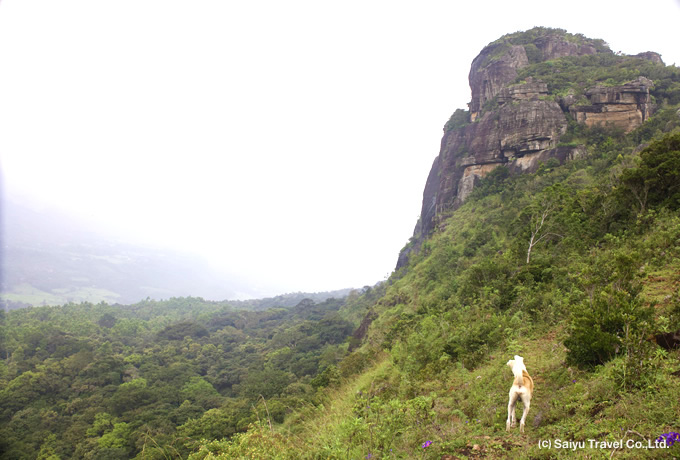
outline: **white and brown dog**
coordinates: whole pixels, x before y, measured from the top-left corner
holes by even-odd
[[[515,355],[513,360],[508,361],[507,364],[512,370],[514,377],[514,381],[509,393],[508,416],[506,424],[506,432],[516,425],[515,408],[518,398],[522,400],[524,407],[523,414],[520,421],[520,433],[524,432],[526,418],[530,408],[530,403],[534,387],[532,378],[528,373],[524,364],[523,357]]]

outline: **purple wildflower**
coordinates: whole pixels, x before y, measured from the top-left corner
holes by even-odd
[[[425,448],[429,447],[432,443],[433,442],[429,440],[424,443],[423,443],[421,447],[424,448]]]
[[[665,433],[661,435],[657,438],[657,442],[661,443],[659,442],[665,441],[666,446],[670,447],[673,446],[675,442],[680,442],[680,433],[676,432],[668,432],[670,433]]]

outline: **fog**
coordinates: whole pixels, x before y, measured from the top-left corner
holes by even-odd
[[[3,210],[9,197],[53,219],[40,231],[87,229],[89,236],[202,260],[192,273],[224,283],[226,296],[249,297],[299,291],[320,291],[371,285],[389,275],[416,222],[426,177],[439,148],[443,125],[456,108],[465,108],[470,96],[467,76],[471,61],[485,45],[504,34],[541,25],[606,40],[613,50],[631,54],[650,50],[660,52],[666,64],[680,63],[676,32],[680,6],[672,0],[643,4],[636,2],[488,2],[314,1],[123,1],[119,2],[6,0],[0,4],[0,154]],[[5,230],[4,251],[14,237]],[[205,288],[196,284],[196,295],[208,295]]]

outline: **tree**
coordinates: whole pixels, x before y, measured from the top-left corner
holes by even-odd
[[[200,377],[196,376],[193,377],[185,384],[180,392],[181,397],[185,400],[188,400],[197,404],[207,409],[218,406],[221,400],[221,396],[210,383]]]
[[[150,402],[152,393],[147,388],[147,381],[143,378],[138,378],[119,385],[116,391],[111,398],[111,405],[117,413],[122,413],[133,409]]]
[[[183,436],[197,440],[202,438],[207,439],[220,439],[229,437],[236,432],[236,426],[238,418],[236,411],[226,408],[211,409],[204,413],[200,419],[190,419],[184,424],[178,428],[178,433]]]
[[[97,323],[98,324],[103,327],[107,328],[111,328],[116,325],[117,320],[114,316],[109,313],[106,313],[101,317]]]
[[[130,426],[124,422],[114,423],[112,431],[106,433],[99,438],[98,443],[101,448],[114,449],[125,449],[129,447],[129,438],[132,430]]]
[[[554,217],[561,207],[561,201],[563,197],[562,190],[554,186],[546,190],[544,194],[530,206],[529,210],[530,216],[530,236],[528,244],[526,264],[530,263],[532,252],[535,247],[540,243],[554,237],[561,237],[563,236],[552,231],[555,225],[555,221]]]
[[[620,175],[620,180],[625,189],[632,194],[639,215],[644,213],[650,204],[654,205],[669,206],[674,209],[680,207],[680,133],[674,133],[654,142],[640,153],[640,159],[638,167],[627,169]]]
[[[255,400],[260,396],[269,399],[277,396],[295,379],[291,373],[267,367],[263,370],[250,370],[246,376],[242,378],[240,386],[241,388],[240,392],[243,397],[251,400]]]
[[[202,325],[189,321],[185,321],[168,326],[160,332],[158,333],[158,337],[162,339],[173,340],[181,340],[187,336],[195,338],[203,337],[209,335],[208,330]]]

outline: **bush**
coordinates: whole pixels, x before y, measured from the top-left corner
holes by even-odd
[[[680,209],[680,133],[674,133],[654,142],[640,153],[640,162],[638,167],[627,169],[621,175],[620,179],[624,187],[621,192],[623,201],[633,204],[641,214],[650,206],[665,206],[671,209]]]
[[[335,365],[330,365],[322,372],[313,379],[310,382],[313,387],[317,388],[333,386],[337,386],[340,382],[340,373],[338,369]]]
[[[251,425],[247,432],[235,435],[231,441],[217,441],[203,442],[198,451],[189,455],[188,460],[217,459],[241,459],[264,458],[273,460],[295,458],[297,449],[292,438],[270,431],[264,422]]]
[[[620,382],[624,386],[634,385],[635,375],[645,371],[644,366],[648,351],[647,342],[643,339],[652,331],[653,307],[645,305],[640,297],[641,285],[637,279],[639,262],[637,254],[622,249],[617,251],[604,253],[592,268],[594,275],[606,278],[607,284],[602,288],[601,280],[594,280],[591,286],[585,286],[583,290],[592,292],[591,298],[583,302],[575,308],[572,315],[570,336],[564,342],[568,350],[567,355],[567,362],[586,368],[603,364],[617,356],[624,356],[627,373]]]
[[[444,131],[448,131],[460,128],[470,123],[470,116],[468,111],[461,109],[456,109],[455,111],[447,122],[444,127]]]

